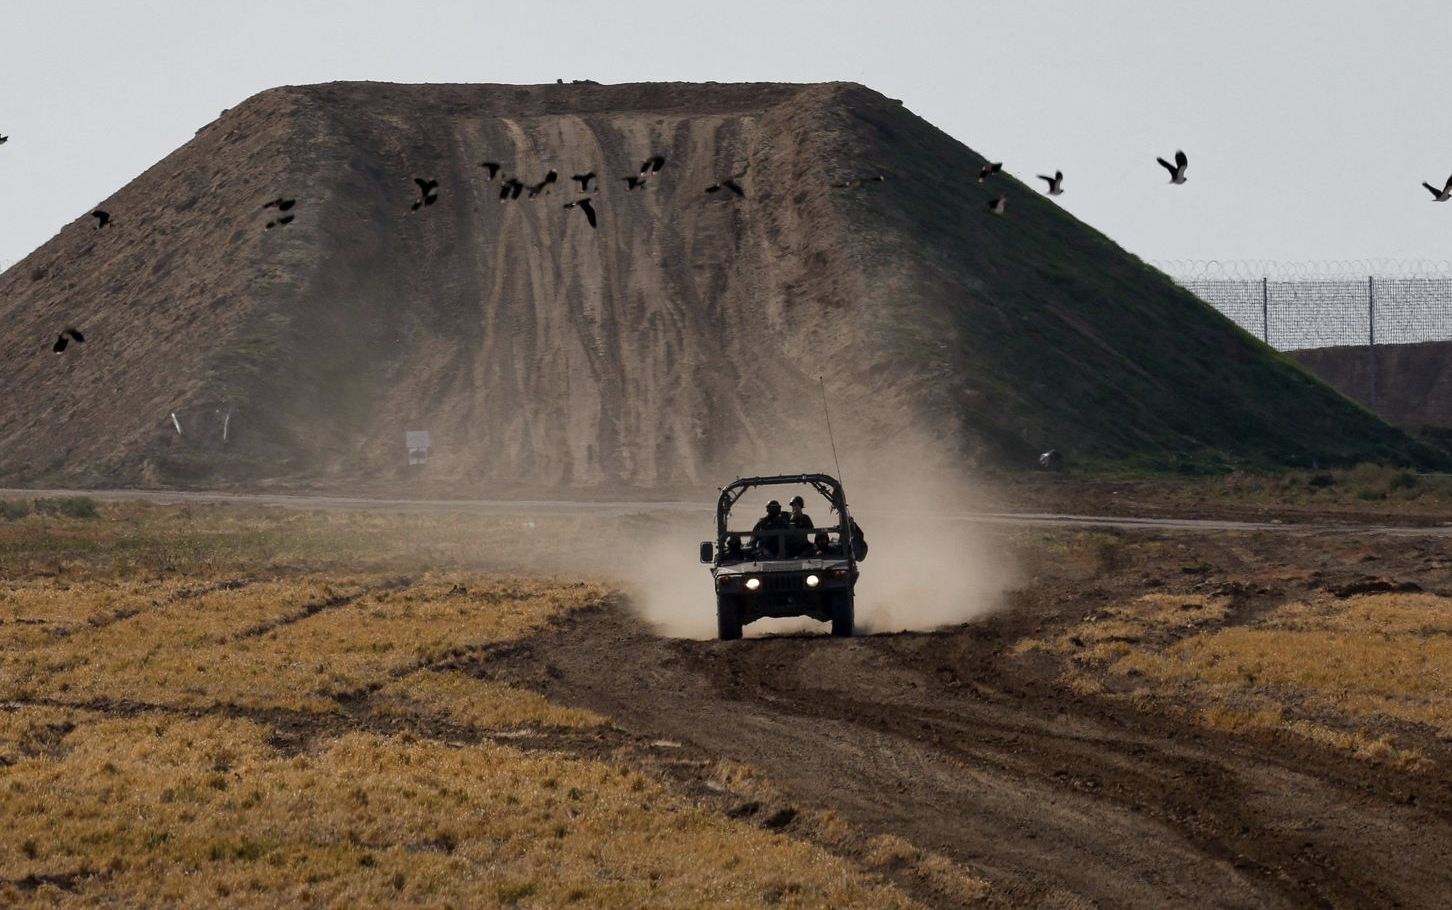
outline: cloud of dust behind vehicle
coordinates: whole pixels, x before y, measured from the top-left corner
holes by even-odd
[[[971,508],[972,481],[949,472],[878,472],[875,479],[862,472],[844,480],[849,506],[870,547],[856,590],[856,624],[858,634],[934,629],[965,622],[1002,608],[1006,593],[1020,578],[1008,549],[990,528],[961,519]],[[699,541],[714,539],[714,518],[704,509],[700,516],[675,516],[640,544],[641,559],[619,569],[633,608],[659,635],[706,640],[715,637],[715,598],[708,566],[698,562]],[[785,502],[792,488],[754,488],[737,504],[731,527],[750,527],[768,497]],[[746,637],[807,631],[827,634],[827,624],[798,618],[755,621],[745,628]],[[828,514],[826,501],[813,492],[807,496],[807,510],[819,527],[835,523],[838,517]]]
[[[848,490],[849,505],[870,547],[868,557],[860,566],[861,575],[856,590],[856,624],[859,633],[930,630],[969,621],[1002,608],[1008,591],[1020,580],[1012,554],[994,530],[961,517],[972,510],[972,480],[951,473],[926,471],[898,473],[857,484]]]

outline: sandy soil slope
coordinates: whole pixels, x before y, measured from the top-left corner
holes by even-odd
[[[1041,194],[1004,173],[979,186],[980,155],[882,94],[851,84],[408,85],[332,83],[272,88],[240,103],[100,204],[113,218],[103,229],[85,212],[0,278],[0,479],[11,485],[283,489],[438,498],[702,488],[734,475],[803,470],[842,449],[853,473],[984,465],[1027,468],[1046,447],[1058,447],[1076,470],[1096,464],[1175,471],[1285,463],[1442,460],[1343,399]],[[406,432],[430,432],[428,464],[409,466]],[[983,204],[999,192],[1012,195],[1011,217],[994,217]],[[58,357],[50,348],[66,325],[86,335]],[[290,199],[289,224],[272,223]]]
[[[1414,724],[1396,727],[1398,740],[1422,752],[1435,770],[1406,773],[1291,736],[1215,733],[1182,715],[1103,694],[1082,694],[1064,683],[1060,661],[1015,645],[1070,627],[1098,609],[1146,593],[1215,593],[1229,598],[1228,623],[1249,623],[1293,599],[1384,585],[1452,592],[1452,571],[1437,538],[1351,532],[1214,532],[1113,531],[1098,563],[1087,567],[1046,554],[1026,566],[1031,582],[1014,594],[1006,611],[938,632],[866,636],[844,641],[807,633],[726,643],[659,638],[641,626],[625,602],[578,616],[475,669],[535,687],[554,699],[606,713],[630,734],[674,740],[699,753],[754,765],[802,807],[832,808],[866,830],[894,834],[980,870],[995,886],[988,903],[1001,906],[1189,908],[1438,907],[1452,891],[1452,787],[1444,770],[1452,761],[1447,742]],[[1144,560],[1145,546],[1170,541],[1184,555],[1184,567]]]

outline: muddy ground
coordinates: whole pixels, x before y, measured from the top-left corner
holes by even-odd
[[[558,701],[602,712],[614,719],[620,736],[560,747],[604,749],[652,767],[683,790],[810,839],[816,830],[802,821],[810,810],[834,809],[867,835],[891,834],[956,860],[992,882],[991,893],[969,905],[902,871],[895,879],[930,906],[1175,908],[1378,908],[1446,906],[1452,891],[1452,748],[1428,729],[1397,725],[1398,744],[1426,755],[1434,770],[1402,771],[1282,733],[1225,734],[1196,725],[1192,712],[1158,708],[1105,693],[1085,696],[1066,684],[1060,659],[1044,652],[1015,650],[1021,640],[1049,638],[1099,609],[1150,592],[1219,594],[1231,597],[1230,623],[1252,623],[1289,599],[1398,587],[1452,594],[1452,542],[1437,529],[1387,531],[1384,519],[1337,515],[1340,528],[1293,526],[1281,531],[1094,530],[1097,539],[1092,560],[1070,559],[1019,531],[1003,528],[1004,542],[1019,549],[1025,579],[996,614],[939,631],[864,636],[845,641],[809,633],[723,642],[660,638],[641,626],[624,599],[578,615],[504,653],[474,659],[477,673],[527,685]],[[711,785],[706,776],[723,760],[749,764],[777,789],[782,805],[758,806]],[[1178,557],[1165,561],[1167,541]]]

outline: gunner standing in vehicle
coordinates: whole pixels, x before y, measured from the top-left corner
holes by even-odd
[[[768,533],[768,532],[786,530],[790,527],[787,520],[781,513],[781,507],[778,501],[772,500],[766,504],[766,515],[756,523],[753,529],[750,544],[762,557],[776,559],[783,558],[786,551],[786,535]]]
[[[799,555],[811,549],[808,532],[814,529],[813,520],[803,511],[804,505],[804,500],[802,496],[796,495],[789,502],[791,513],[786,519],[788,526],[797,532],[787,537],[787,555]]]

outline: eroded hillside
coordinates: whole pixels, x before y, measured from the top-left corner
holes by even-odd
[[[1122,463],[1156,467],[1415,456],[1405,438],[1339,397],[1010,176],[980,188],[973,177],[982,158],[885,97],[856,85],[401,85],[341,83],[269,90],[231,110],[102,204],[114,221],[102,229],[87,214],[0,278],[6,349],[0,417],[0,469],[12,483],[344,485],[487,492],[696,488],[736,475],[825,465],[824,390],[852,465],[1025,463],[1035,451],[1055,445],[1083,465]],[[431,432],[429,464],[406,465],[405,430]],[[83,328],[88,340],[54,356],[49,343],[66,324]],[[293,222],[268,228],[274,198],[296,198]],[[1000,191],[1012,196],[1008,213],[995,218],[982,203]],[[436,202],[423,206],[415,177],[438,181]],[[634,190],[627,183],[653,155],[664,159]],[[528,188],[502,200],[509,179]]]

